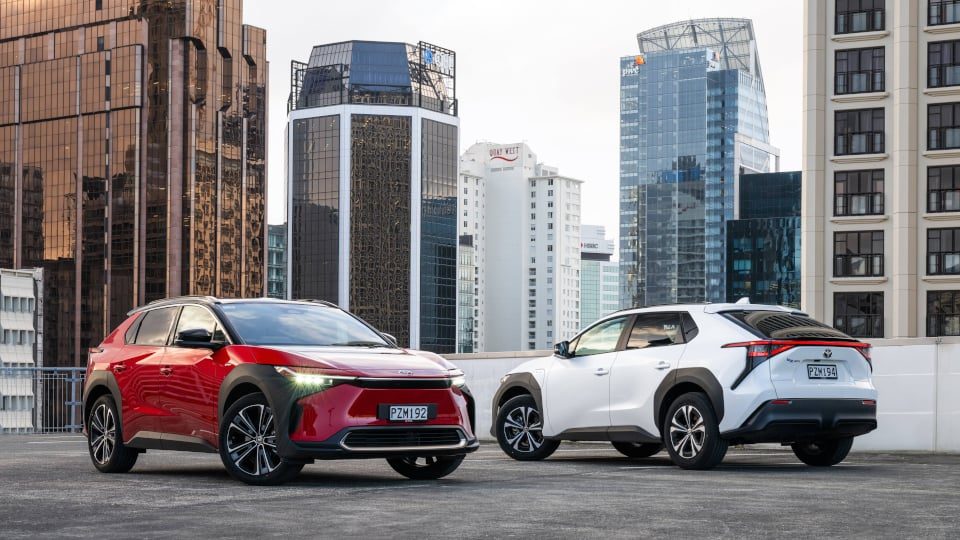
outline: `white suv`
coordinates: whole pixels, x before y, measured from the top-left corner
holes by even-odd
[[[665,306],[622,311],[602,319],[570,341],[557,344],[554,356],[526,362],[503,377],[493,402],[494,434],[505,453],[518,460],[538,460],[550,456],[562,441],[611,441],[617,450],[630,457],[648,457],[666,448],[673,462],[684,469],[710,469],[721,462],[729,444],[770,443],[790,444],[799,459],[811,466],[829,466],[841,462],[849,452],[854,437],[876,429],[876,390],[871,380],[870,346],[816,321],[801,312],[780,307],[741,303]]]

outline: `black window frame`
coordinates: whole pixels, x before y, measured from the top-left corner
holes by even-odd
[[[927,337],[960,336],[960,290],[927,291]],[[948,331],[948,323],[952,330]],[[945,305],[950,309],[944,309]]]
[[[835,65],[834,94],[839,95],[858,94],[862,93],[881,92],[885,91],[885,47],[873,47],[839,50],[835,51]],[[858,76],[866,75],[868,80],[866,89],[861,90],[851,89]],[[864,68],[863,63],[868,63],[870,67]]]
[[[939,150],[960,149],[960,102],[947,102],[947,103],[928,104],[927,121],[927,150]],[[949,138],[947,134],[953,134],[954,141],[950,145],[943,141]]]
[[[835,34],[846,34],[879,31],[885,30],[885,0],[836,0],[835,9]],[[866,14],[866,26],[861,29],[853,28],[853,18],[859,14]]]
[[[949,227],[945,228],[931,228],[927,230],[927,275],[960,275],[960,227]],[[945,260],[948,256],[957,258],[954,264],[955,271],[948,271]]]
[[[834,125],[834,154],[837,156],[875,154],[883,153],[885,149],[885,108],[870,108],[868,109],[835,110]],[[855,151],[854,142],[856,136],[866,136],[868,142],[864,151]]]
[[[943,166],[927,167],[927,213],[960,212],[960,165],[947,165]],[[951,207],[944,203],[949,200],[955,204]],[[952,193],[954,197],[946,197]]]
[[[884,266],[885,236],[883,230],[872,230],[870,231],[838,231],[834,233],[834,260],[833,271],[834,277],[884,277]],[[852,271],[854,259],[863,259],[863,264],[866,270],[861,275]],[[857,251],[850,251],[851,239],[855,235],[855,243],[858,248]],[[863,249],[869,244],[869,249]],[[842,246],[844,253],[840,252]],[[879,245],[879,252],[876,250]]]
[[[834,215],[839,217],[846,216],[856,216],[883,215],[885,211],[885,169],[867,169],[864,170],[836,171],[834,175]],[[866,197],[866,204],[867,211],[863,213],[854,212],[852,202],[857,197]],[[855,189],[851,189],[852,185]]]
[[[948,40],[928,43],[927,60],[927,88],[940,88],[960,86],[960,40]],[[949,83],[946,76],[948,68],[954,68],[954,83]]]
[[[960,23],[960,0],[928,0],[928,15],[927,22],[928,26],[937,26]],[[947,13],[951,6],[955,9],[956,20],[948,20]]]
[[[834,328],[854,338],[883,338],[885,333],[884,322],[884,293],[877,291],[869,292],[834,292],[834,307],[833,318]],[[868,332],[858,332],[850,322],[857,319],[864,319],[863,324],[856,328],[868,328]]]

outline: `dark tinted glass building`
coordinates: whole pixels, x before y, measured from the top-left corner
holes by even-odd
[[[790,172],[741,175],[739,180],[738,219],[727,222],[727,301],[734,302],[743,297],[749,297],[752,302],[800,308],[801,244],[800,211],[801,199],[801,172]]]
[[[769,145],[765,93],[752,22],[745,19],[703,19],[670,24],[638,34],[639,54],[620,59],[620,300],[623,307],[685,302],[722,301],[726,293],[725,224],[734,217],[736,177],[743,172],[765,172],[777,169],[778,151]]]
[[[308,63],[292,63],[287,139],[288,159],[289,297],[328,300],[352,311],[380,329],[396,336],[402,345],[450,354],[456,350],[458,116],[455,88],[455,52],[425,43],[416,44],[352,41],[314,47]]]
[[[43,267],[46,283],[44,346],[47,365],[81,365],[85,348],[93,346],[136,305],[163,297],[185,294],[212,294],[229,297],[263,295],[264,286],[267,67],[264,30],[242,24],[241,0],[118,0],[38,2],[0,0],[0,266]]]

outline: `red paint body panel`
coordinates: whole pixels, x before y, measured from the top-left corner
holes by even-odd
[[[169,347],[161,363],[165,369],[161,383],[158,402],[160,411],[157,421],[157,432],[200,438],[215,448],[218,443],[218,429],[217,408],[220,385],[230,368],[225,365],[230,356],[226,349],[215,352],[208,349],[197,349]]]

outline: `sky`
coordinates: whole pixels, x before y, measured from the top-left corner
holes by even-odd
[[[369,0],[346,2],[307,0],[245,0],[243,22],[266,28],[270,67],[269,140],[269,223],[284,222],[284,180],[283,143],[291,60],[306,61],[314,45],[349,40],[428,42],[456,51],[462,151],[479,140],[500,143],[527,142],[543,163],[558,167],[561,174],[584,180],[581,223],[605,225],[608,237],[616,237],[618,227],[619,141],[619,57],[638,53],[636,33],[662,25],[694,18],[728,17],[753,19],[758,41],[758,53],[765,79],[772,144],[781,150],[781,170],[797,170],[801,167],[802,137],[802,0],[684,0],[680,1],[620,0],[569,1]]]

